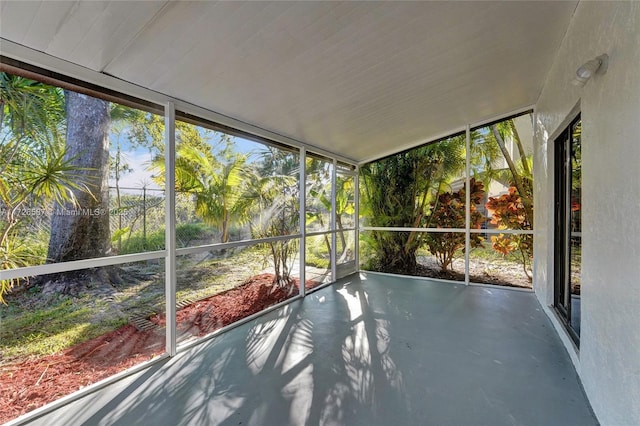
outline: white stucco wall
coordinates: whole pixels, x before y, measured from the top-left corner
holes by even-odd
[[[535,260],[534,288],[543,306],[552,305],[553,298],[553,139],[578,108],[582,115],[582,237],[582,315],[580,352],[576,351],[565,336],[565,343],[573,359],[595,413],[603,425],[640,425],[640,2],[580,2],[549,74],[536,106],[535,131]],[[577,68],[583,63],[603,53],[610,55],[608,72],[604,75],[597,75],[581,88],[569,84]],[[555,320],[550,308],[547,313]]]

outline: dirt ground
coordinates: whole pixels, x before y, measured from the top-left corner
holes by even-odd
[[[521,265],[517,264],[497,263],[493,261],[474,259],[469,264],[470,281],[476,283],[480,283],[522,288],[532,288],[531,280],[524,273]],[[452,270],[442,272],[440,267],[432,256],[421,256],[417,259],[419,264],[417,273],[422,276],[452,280],[459,281],[464,281],[465,277],[464,271],[465,267],[464,259],[455,259],[452,266]]]
[[[4,423],[19,416],[133,366],[157,357],[164,352],[165,340],[164,325],[166,321],[164,314],[154,316],[148,319],[152,326],[144,332],[129,323],[111,332],[76,345],[57,354],[13,362],[2,366],[0,373],[0,423]],[[287,288],[272,285],[273,275],[261,274],[251,278],[238,287],[188,305],[177,312],[177,330],[180,338],[203,336],[234,322],[298,294],[299,282]],[[308,280],[305,286],[308,290],[320,284]]]

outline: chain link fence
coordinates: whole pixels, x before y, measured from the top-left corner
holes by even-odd
[[[112,250],[119,254],[125,254],[157,250],[162,250],[165,245],[165,191],[161,189],[120,187],[111,187],[109,200],[110,208],[110,223],[112,239]],[[195,208],[194,194],[187,192],[176,192],[176,242],[178,247],[184,247],[221,242],[221,234],[215,227],[204,223],[197,215]],[[250,233],[246,225],[239,229],[232,227],[229,236],[231,240],[236,240],[250,238]]]
[[[103,213],[109,215],[111,255],[136,253],[165,249],[165,193],[164,189],[141,187],[109,187],[109,210]],[[32,264],[45,263],[51,231],[51,218],[58,207],[52,203],[40,204],[35,199],[12,212],[19,225],[14,228],[18,231],[17,240],[20,244],[28,246],[33,254]],[[196,215],[192,193],[177,193],[176,198],[176,218],[177,224],[176,237],[179,248],[195,244],[219,242],[219,233],[215,228],[206,225]],[[0,204],[0,225],[6,222],[8,207]],[[94,211],[79,208],[80,213],[94,216]]]
[[[165,240],[165,193],[164,189],[120,187],[110,187],[109,202],[110,225],[112,250],[119,254],[124,254],[163,249]]]

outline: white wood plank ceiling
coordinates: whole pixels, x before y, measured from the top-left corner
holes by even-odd
[[[568,25],[577,2],[308,2],[22,1],[1,1],[0,12],[0,37],[44,53],[206,108],[358,161],[376,158],[432,139],[454,129],[534,104]]]

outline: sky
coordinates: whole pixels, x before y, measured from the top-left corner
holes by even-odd
[[[127,192],[127,188],[141,188],[145,186],[149,189],[158,189],[162,188],[153,180],[154,171],[149,170],[154,155],[147,148],[133,145],[129,141],[126,136],[121,136],[119,140],[121,148],[121,154],[124,160],[132,171],[124,173],[120,176],[119,185],[123,192]],[[236,151],[242,153],[247,153],[256,152],[262,149],[264,145],[238,137],[234,137],[235,147]],[[118,139],[116,135],[112,134],[110,138],[110,155],[115,156]],[[108,185],[114,187],[116,184],[115,178],[110,177]],[[140,191],[129,191],[138,193]],[[211,142],[215,143],[216,139]]]

